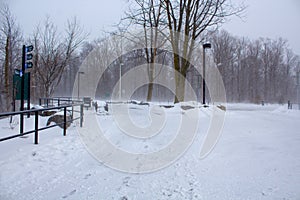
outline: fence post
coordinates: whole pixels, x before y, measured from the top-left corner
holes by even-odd
[[[41,107],[42,103],[41,101],[42,101],[40,97],[39,99],[39,104]]]
[[[80,127],[84,126],[83,125],[83,104],[81,104],[80,107]]]
[[[38,111],[35,111],[35,131],[34,144],[38,144]]]
[[[71,117],[72,122],[73,124],[74,114],[74,107],[72,103]]]
[[[63,126],[64,124],[63,128],[64,126],[63,131],[63,135],[66,136],[66,125],[67,127],[66,120],[66,108],[68,107],[64,107],[64,122]]]
[[[291,104],[290,100],[288,100],[288,109],[292,109],[292,102]]]
[[[20,134],[23,134],[24,130],[24,117],[22,112],[20,115]]]

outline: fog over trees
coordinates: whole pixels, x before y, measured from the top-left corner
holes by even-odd
[[[159,71],[154,71],[153,63],[157,63],[171,67],[181,73],[191,85],[195,91],[200,102],[202,97],[202,78],[199,73],[194,70],[191,64],[174,52],[182,51],[188,59],[195,46],[202,46],[204,41],[210,41],[212,48],[207,50],[207,55],[214,65],[208,63],[207,67],[217,67],[222,76],[226,91],[227,101],[231,102],[272,103],[285,103],[289,100],[296,101],[296,72],[300,70],[300,59],[289,47],[288,41],[282,38],[273,39],[267,38],[258,38],[253,40],[243,37],[238,37],[218,27],[225,17],[236,13],[225,6],[225,0],[217,2],[223,3],[218,8],[214,1],[176,1],[133,0],[141,6],[135,6],[136,10],[127,13],[127,19],[122,22],[118,30],[112,33],[107,33],[100,38],[90,41],[86,40],[86,33],[75,17],[66,22],[65,30],[60,32],[50,18],[45,17],[35,29],[29,38],[25,38],[22,31],[18,25],[18,21],[10,11],[8,6],[2,7],[0,11],[0,82],[0,111],[11,111],[13,99],[13,79],[14,69],[21,69],[21,49],[23,44],[34,44],[34,67],[28,70],[31,74],[31,92],[32,102],[37,102],[39,97],[64,96],[71,96],[77,71],[84,60],[95,48],[99,51],[100,61],[104,66],[109,66],[99,81],[95,97],[99,99],[110,99],[112,91],[120,77],[120,65],[122,69],[122,75],[138,65],[146,64],[150,80],[153,80]],[[165,87],[153,84],[140,87],[131,98],[146,101],[168,101],[173,102],[175,96]],[[141,26],[146,31],[134,40],[126,34],[125,23],[130,27]],[[176,81],[177,88],[175,102],[183,101],[184,89],[172,72],[165,80]],[[176,30],[187,35],[184,46],[176,46],[176,34],[170,30]],[[196,61],[202,68],[202,52],[192,52],[197,55]],[[166,40],[160,37],[159,33],[152,30],[167,30]],[[173,51],[166,51],[159,47],[171,43]],[[205,7],[204,2],[217,7]],[[209,18],[211,12],[215,13],[215,18]],[[110,57],[119,57],[110,63]],[[162,29],[148,29],[158,27]],[[126,51],[129,49],[136,49],[133,51]],[[146,44],[153,41],[155,44]],[[203,10],[197,10],[197,6]],[[207,16],[203,16],[206,12]]]
[[[214,33],[211,38],[211,41],[213,46],[212,50],[215,63],[216,63],[221,74],[225,85],[228,101],[241,102],[249,102],[258,103],[262,101],[276,103],[284,103],[290,100],[295,100],[296,96],[296,71],[300,71],[300,63],[299,56],[294,54],[291,49],[289,49],[287,41],[281,38],[275,39],[263,38],[259,38],[255,40],[250,40],[246,38],[235,37],[223,30]]]

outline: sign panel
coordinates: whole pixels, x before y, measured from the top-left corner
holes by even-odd
[[[85,97],[83,98],[84,106],[87,107],[91,107],[91,103],[92,101],[91,97]]]
[[[20,75],[16,74],[14,74],[13,77],[13,84],[15,95],[15,100],[21,100],[21,79]],[[25,73],[24,82],[24,100],[28,100],[28,94],[29,78],[29,73]]]

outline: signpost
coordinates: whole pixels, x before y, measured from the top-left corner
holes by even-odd
[[[33,67],[32,58],[33,60],[33,55],[32,53],[33,49],[33,45],[31,45],[27,46],[23,45],[22,50],[22,68],[20,72],[19,70],[19,74],[21,79],[21,83],[20,102],[21,102],[20,109],[22,112],[24,109],[25,89],[25,70]],[[27,109],[30,109],[30,76],[28,73],[28,87],[26,91],[28,92],[27,97]],[[24,120],[23,118],[23,114],[21,114],[20,117],[20,134],[22,134],[24,132],[23,127]],[[30,116],[29,114],[28,117]]]
[[[86,107],[88,111],[88,108],[92,107],[91,106],[92,98],[90,97],[83,97],[84,108],[85,107]]]
[[[15,98],[15,100],[21,100],[21,78],[19,74],[14,74],[13,77],[13,87]],[[25,73],[24,78],[24,100],[28,100],[29,98],[29,83],[30,85],[29,81],[30,73]]]

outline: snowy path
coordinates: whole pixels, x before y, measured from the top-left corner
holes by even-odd
[[[200,147],[203,141],[203,134],[208,127],[204,122],[209,122],[210,110],[200,113],[199,132],[193,145],[180,159],[168,167],[153,173],[143,174],[131,174],[116,171],[105,166],[93,158],[86,150],[74,126],[71,126],[66,137],[62,136],[59,128],[41,134],[39,145],[33,145],[31,136],[27,139],[21,138],[0,143],[0,199],[6,200],[27,199],[154,199],[237,199],[282,199],[296,200],[300,198],[300,130],[300,111],[290,111],[282,107],[272,106],[263,108],[250,105],[230,105],[226,115],[224,130],[219,142],[213,152],[203,160],[199,160]],[[167,140],[158,135],[158,140],[150,141],[143,141],[133,146],[128,144],[112,124],[109,116],[99,116],[98,120],[102,123],[108,138],[123,148],[133,148],[129,150],[151,151],[161,147],[172,135],[172,123],[164,133]],[[168,120],[181,112],[176,110],[167,111]],[[1,133],[7,130],[6,125],[7,121],[0,120],[0,127]],[[134,120],[147,121],[141,115]]]

